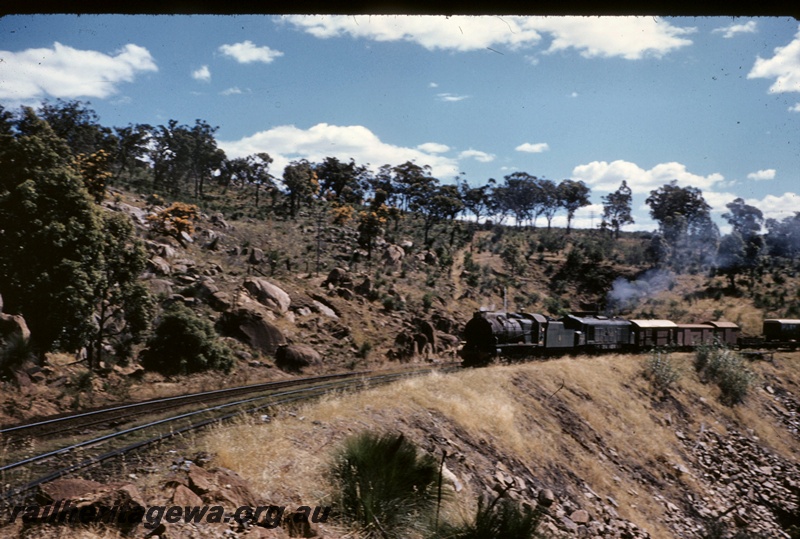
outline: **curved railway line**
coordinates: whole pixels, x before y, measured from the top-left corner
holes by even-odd
[[[334,391],[353,390],[392,382],[402,378],[424,374],[437,370],[446,372],[460,368],[457,362],[436,366],[386,371],[362,371],[263,383],[119,405],[68,415],[61,415],[22,424],[0,428],[0,505],[23,500],[39,485],[125,455],[167,439],[242,415],[255,413],[287,403],[315,398]]]

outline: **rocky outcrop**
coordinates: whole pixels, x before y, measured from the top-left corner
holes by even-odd
[[[164,279],[157,279],[149,279],[145,281],[147,284],[152,294],[157,297],[170,297],[174,294],[173,288],[173,284],[171,281]]]
[[[264,260],[264,254],[262,249],[258,248],[253,248],[250,252],[249,258],[248,259],[248,263],[255,265],[262,263]]]
[[[369,297],[373,289],[372,281],[369,276],[366,276],[363,281],[354,288],[355,293],[365,297]]]
[[[12,336],[17,336],[17,337],[27,341],[30,337],[31,333],[24,318],[20,315],[14,315],[2,313],[0,311],[0,340],[4,340]]]
[[[147,261],[147,266],[149,270],[158,275],[170,275],[172,271],[170,264],[163,258],[159,256],[155,256]]]
[[[243,284],[246,291],[260,303],[275,312],[282,314],[287,312],[291,304],[291,299],[289,295],[279,287],[263,279],[255,277],[248,277]]]
[[[233,310],[224,312],[221,316],[218,325],[223,334],[233,337],[266,354],[273,355],[280,345],[288,343],[281,330],[264,318],[262,314],[246,308],[238,308]]]
[[[232,228],[225,220],[222,213],[218,213],[211,215],[210,219],[209,219],[211,223],[221,228],[226,229]]]
[[[745,529],[752,537],[784,537],[784,525],[791,522],[800,525],[800,471],[795,463],[788,462],[767,450],[755,436],[731,430],[724,434],[708,429],[703,429],[695,435],[676,430],[676,436],[697,465],[689,469],[678,465],[674,466],[676,476],[691,475],[693,481],[701,483],[707,496],[682,503],[661,499],[661,503],[668,509],[667,521],[676,532],[686,535],[697,531],[712,521],[718,522],[730,529]],[[699,516],[692,522],[686,519],[686,513]]]
[[[382,259],[385,266],[389,268],[395,269],[399,268],[405,255],[405,251],[399,245],[388,244],[383,252]]]
[[[232,302],[230,295],[220,289],[210,277],[201,277],[201,278],[195,289],[195,297],[206,303],[217,311],[225,311],[231,308]]]
[[[339,287],[352,288],[353,284],[352,278],[347,270],[337,267],[330,271],[326,279],[322,284],[323,287],[327,287],[333,289]]]
[[[91,514],[107,514],[112,510],[124,508],[127,514],[145,513],[146,505],[137,487],[132,484],[119,482],[104,484],[89,480],[68,478],[54,481],[40,485],[36,500],[42,505],[53,505],[55,513],[54,522],[63,517],[62,521],[68,520],[73,510],[89,513],[88,507],[92,508]],[[131,522],[127,519],[118,519],[114,522],[122,531],[129,531],[139,524],[135,520]]]
[[[437,330],[436,321],[440,322],[444,318],[440,316],[430,321],[420,317],[414,319],[404,325],[404,329],[397,334],[391,355],[397,359],[408,359],[419,356],[429,359],[436,355],[454,355],[460,343],[458,337]]]
[[[435,252],[428,250],[419,253],[415,255],[415,259],[420,262],[430,265],[434,265],[438,264],[438,258]]]
[[[570,495],[554,486],[543,485],[531,475],[499,460],[491,473],[484,473],[480,482],[484,489],[484,496],[490,500],[500,497],[505,497],[533,510],[540,518],[537,530],[544,537],[555,539],[578,537],[597,539],[606,538],[651,539],[650,533],[636,524],[623,518],[617,510],[619,505],[613,497],[599,494],[584,484],[581,495],[576,497]]]
[[[259,504],[259,498],[250,488],[248,483],[233,471],[223,468],[215,468],[208,470],[195,465],[190,465],[188,475],[190,489],[207,503],[221,502],[226,503],[233,507],[238,507],[246,505],[255,506]]]
[[[298,344],[279,346],[275,356],[275,363],[277,367],[285,371],[294,372],[301,372],[305,368],[321,364],[322,359],[321,355],[309,346]]]
[[[147,224],[147,213],[144,209],[121,202],[117,201],[107,201],[109,200],[103,202],[102,206],[110,210],[124,213],[131,217],[134,223],[138,225],[143,226]]]

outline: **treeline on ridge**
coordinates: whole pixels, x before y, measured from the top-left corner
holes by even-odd
[[[165,230],[179,232],[178,224],[191,221],[193,207],[237,217],[296,219],[301,209],[323,206],[331,223],[355,227],[360,247],[371,257],[377,240],[410,215],[421,224],[422,242],[428,246],[459,219],[473,227],[496,227],[508,223],[519,229],[535,228],[540,217],[546,221],[548,231],[559,212],[565,214],[569,236],[576,211],[590,204],[590,189],[583,182],[567,179],[558,182],[521,171],[479,183],[460,176],[444,182],[432,175],[430,167],[410,162],[372,167],[330,156],[315,164],[304,159],[291,162],[281,171],[270,170],[274,160],[267,152],[229,159],[214,139],[217,129],[201,119],[188,126],[171,119],[164,125],[139,124],[111,128],[103,126],[87,102],[59,100],[13,111],[0,108],[0,288],[5,312],[24,315],[30,326],[35,351],[88,349],[90,365],[102,359],[103,346],[112,336],[121,354],[142,340],[149,330],[155,306],[139,279],[147,258],[129,219],[97,210],[112,185],[180,203]],[[730,201],[725,217],[733,231],[722,237],[699,188],[681,187],[674,181],[652,191],[646,201],[659,230],[649,235],[643,259],[653,267],[669,267],[681,272],[709,272],[726,275],[733,289],[742,275],[751,283],[773,267],[794,267],[800,248],[800,212],[783,220],[765,219],[760,210],[741,199]],[[631,188],[623,180],[617,190],[602,197],[601,239],[612,242],[626,225],[633,224]],[[456,228],[450,227],[451,245]],[[189,214],[176,215],[181,207]]]

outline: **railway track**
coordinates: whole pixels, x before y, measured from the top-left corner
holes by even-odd
[[[406,377],[424,374],[436,370],[448,371],[460,368],[454,363],[440,366],[386,371],[363,371],[259,384],[126,404],[69,415],[63,415],[0,429],[0,505],[24,500],[39,485],[125,455],[168,439],[246,414],[258,413],[269,408],[296,401],[312,399],[334,391],[351,390],[388,383]]]
[[[0,439],[7,444],[17,444],[33,438],[42,439],[57,437],[89,428],[99,429],[103,426],[114,428],[132,422],[135,417],[202,403],[221,402],[252,394],[294,386],[310,381],[320,382],[368,374],[370,371],[359,371],[351,373],[328,375],[300,379],[269,382],[155,399],[112,406],[71,414],[61,414],[40,420],[0,428]]]

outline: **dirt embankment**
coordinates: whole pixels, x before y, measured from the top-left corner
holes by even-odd
[[[458,518],[470,513],[479,495],[495,496],[505,486],[512,485],[508,495],[530,505],[545,503],[553,496],[542,530],[555,537],[587,534],[598,537],[703,537],[717,521],[731,530],[746,530],[754,537],[782,537],[798,517],[800,478],[797,406],[800,401],[800,354],[777,354],[774,361],[751,364],[759,377],[744,403],[732,408],[719,404],[717,387],[702,383],[691,367],[691,355],[678,353],[670,359],[683,374],[669,394],[661,397],[641,375],[644,357],[615,355],[593,358],[564,358],[547,362],[476,370],[408,381],[362,393],[331,398],[266,424],[247,423],[216,430],[203,441],[218,463],[250,478],[253,488],[274,500],[300,500],[314,504],[330,499],[324,473],[333,451],[347,435],[363,430],[403,432],[423,450],[440,457],[445,450],[455,492],[449,502],[447,518]]]
[[[362,431],[399,432],[439,459],[446,452],[447,499],[441,518],[457,521],[473,513],[479,495],[494,497],[501,491],[524,504],[546,507],[547,515],[539,529],[548,537],[602,537],[703,538],[723,528],[729,538],[738,530],[750,537],[792,537],[792,526],[798,524],[798,496],[800,492],[800,421],[796,414],[800,400],[800,354],[776,354],[774,361],[750,364],[758,379],[743,403],[731,408],[721,404],[717,387],[703,383],[692,368],[690,354],[675,354],[670,360],[683,373],[667,396],[659,394],[641,374],[645,357],[629,355],[557,359],[552,361],[465,371],[449,375],[433,375],[353,394],[340,395],[271,417],[248,418],[186,442],[185,449],[165,455],[164,461],[147,471],[133,470],[145,504],[164,503],[194,487],[191,479],[176,477],[199,466],[209,471],[219,468],[236,472],[260,503],[317,506],[330,505],[332,492],[325,473],[334,453],[346,436]],[[224,533],[231,537],[262,536],[265,530],[243,529],[230,524],[196,530],[199,535]],[[338,538],[353,532],[334,519],[313,527],[318,536]],[[287,537],[287,530],[270,530],[271,536]],[[211,456],[196,459],[198,450]]]

